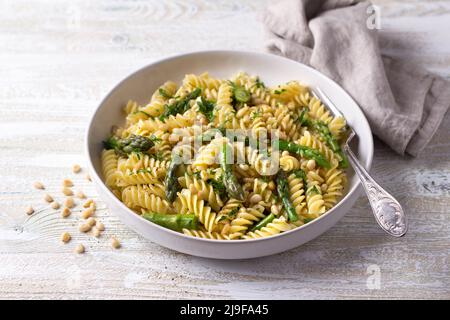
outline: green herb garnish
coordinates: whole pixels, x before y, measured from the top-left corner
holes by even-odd
[[[214,114],[215,104],[212,102],[201,97],[201,100],[197,102],[199,109],[199,111],[203,114],[205,115],[209,122],[212,122],[214,118]]]
[[[287,91],[287,90],[283,88],[283,89],[278,90],[274,90],[274,94],[280,95],[281,94]]]
[[[172,94],[171,96],[165,89],[161,87],[158,91],[161,96],[167,99],[168,99],[172,98]]]
[[[175,115],[177,114],[186,112],[190,107],[190,106],[189,102],[194,99],[195,99],[200,96],[201,92],[201,88],[196,88],[190,93],[185,97],[176,101],[169,105],[165,105],[165,109],[164,113],[158,118],[162,121],[164,120],[171,115]]]

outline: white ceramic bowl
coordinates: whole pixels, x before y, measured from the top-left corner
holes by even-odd
[[[312,86],[319,86],[342,111],[347,121],[358,134],[360,143],[355,153],[366,169],[370,169],[373,156],[373,143],[371,131],[365,116],[351,97],[337,84],[319,72],[307,66],[282,57],[261,53],[230,51],[204,51],[180,55],[157,61],[133,73],[113,88],[96,109],[91,119],[87,130],[86,143],[89,168],[99,194],[111,210],[115,214],[128,226],[146,238],[170,249],[197,256],[222,259],[239,259],[265,256],[289,250],[315,238],[336,224],[353,205],[359,194],[360,182],[353,172],[349,172],[349,186],[347,194],[335,207],[317,219],[301,227],[272,237],[253,240],[236,240],[232,241],[200,239],[187,236],[159,226],[142,218],[120,202],[105,185],[102,176],[100,156],[102,149],[102,141],[109,136],[111,126],[124,124],[123,107],[130,98],[141,103],[147,102],[153,91],[165,81],[170,80],[180,82],[186,73],[199,74],[207,70],[213,77],[228,78],[240,71],[259,76],[268,85],[280,84],[292,80],[298,80]]]

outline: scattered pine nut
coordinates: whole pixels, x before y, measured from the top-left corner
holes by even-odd
[[[94,210],[91,208],[89,208],[85,210],[81,213],[82,218],[87,219],[91,217],[94,213]]]
[[[58,202],[54,201],[51,203],[51,208],[56,210],[60,208],[60,204]]]
[[[91,209],[94,211],[96,211],[96,203],[94,202],[92,202],[89,207]]]
[[[72,167],[72,172],[75,173],[79,173],[81,171],[81,167],[77,164],[74,164]]]
[[[100,231],[104,231],[105,229],[105,227],[103,223],[99,221],[97,221],[96,224],[96,228]]]
[[[53,202],[53,197],[51,195],[47,194],[44,196],[44,200],[49,203]]]
[[[88,199],[83,205],[84,209],[85,208],[91,207],[90,206],[93,202],[93,200],[92,199]]]
[[[96,225],[96,221],[95,218],[91,217],[89,217],[86,222],[88,224],[92,227]]]
[[[93,229],[93,233],[94,237],[98,238],[99,236],[100,238],[101,232],[102,231],[94,227]]]
[[[78,244],[75,249],[74,252],[80,254],[84,253],[85,252],[85,248],[82,244]]]
[[[67,187],[63,187],[62,192],[63,194],[67,196],[71,196],[73,195],[73,191],[69,188]]]
[[[81,224],[79,227],[79,231],[85,233],[91,230],[92,228],[92,226],[87,223],[83,223],[85,224]]]
[[[261,195],[257,194],[255,194],[251,196],[249,200],[251,204],[256,204],[260,202],[261,200],[262,202],[262,198]]]
[[[69,179],[64,179],[63,182],[63,187],[71,187],[73,186],[73,182]]]
[[[64,205],[68,208],[73,208],[75,204],[73,198],[69,196],[69,197],[66,198],[64,202]]]
[[[69,215],[70,217],[71,212],[69,208],[68,207],[64,207],[61,213],[61,216],[64,218],[68,217]]]
[[[76,192],[76,197],[78,197],[80,199],[85,199],[86,197],[86,196],[83,191],[79,190]]]
[[[271,212],[274,214],[278,216],[280,212],[279,207],[276,205],[272,205],[271,208]]]
[[[64,232],[61,237],[61,241],[64,243],[66,243],[70,241],[71,240],[71,236],[68,232]]]
[[[315,160],[310,159],[310,160],[307,161],[306,166],[308,170],[314,170],[316,166],[316,164]]]
[[[45,190],[45,186],[40,182],[34,182],[33,187],[34,185],[34,188],[43,190],[44,188]]]
[[[121,245],[119,241],[114,237],[111,237],[110,243],[111,241],[111,246],[115,249],[117,249],[121,247]]]
[[[26,211],[27,216],[28,215],[32,215],[34,213],[34,209],[30,206],[29,206]]]
[[[92,181],[92,180],[90,175],[88,174],[84,177],[90,182]]]

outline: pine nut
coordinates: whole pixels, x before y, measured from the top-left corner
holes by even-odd
[[[81,224],[79,227],[79,231],[85,233],[91,230],[92,228],[92,226],[86,223],[85,224]]]
[[[76,198],[77,197],[80,199],[85,199],[86,197],[86,196],[83,191],[79,190],[78,190],[76,194]]]
[[[328,188],[328,185],[325,183],[321,185],[321,189],[324,193]]]
[[[72,167],[72,172],[75,173],[79,173],[81,171],[81,167],[77,164],[74,164]]]
[[[86,222],[88,224],[92,227],[96,225],[96,221],[95,218],[91,217],[89,217]]]
[[[246,164],[239,164],[239,166],[242,170],[246,171],[249,170],[250,167]]]
[[[272,205],[271,208],[271,212],[276,215],[278,216],[280,212],[279,209],[280,208],[276,205]]]
[[[73,182],[69,179],[64,179],[63,182],[63,187],[71,187],[73,186]]]
[[[102,222],[98,221],[96,223],[96,228],[101,231],[104,231],[105,229],[104,224]]]
[[[99,236],[100,238],[101,232],[99,229],[95,228],[93,228],[93,233],[94,237],[98,238]]]
[[[121,245],[119,241],[114,237],[111,237],[111,246],[115,249],[117,249],[121,247]]]
[[[92,202],[93,204],[93,200],[92,199],[88,199],[83,205],[84,208],[88,208],[91,204]]]
[[[255,194],[251,196],[249,200],[251,204],[256,204],[260,202],[261,200],[262,202],[262,198],[261,195],[257,194]]]
[[[289,156],[289,152],[287,151],[283,151],[281,155],[284,156]]]
[[[66,243],[70,241],[71,240],[71,236],[68,232],[64,232],[61,237],[61,241],[64,243]]]
[[[53,197],[51,195],[47,194],[44,196],[44,200],[49,203],[53,202]]]
[[[69,215],[70,217],[71,212],[69,208],[68,207],[64,207],[61,213],[61,216],[64,218],[68,217]]]
[[[90,204],[89,208],[93,210],[94,212],[96,210],[96,206],[95,202],[94,202]]]
[[[73,191],[69,188],[67,187],[63,187],[62,192],[63,194],[67,196],[71,196],[73,195]]]
[[[34,188],[43,190],[44,188],[45,190],[45,186],[40,182],[34,182],[33,187],[34,185]]]
[[[29,206],[26,211],[27,216],[28,215],[32,215],[34,213],[34,209],[30,206]]]
[[[60,204],[58,202],[54,201],[51,203],[51,208],[56,210],[60,208]]]
[[[311,160],[313,159],[309,160],[308,159],[306,166],[308,170],[314,170],[316,166],[316,164],[315,160]]]
[[[68,208],[73,208],[75,204],[73,198],[69,196],[69,197],[66,198],[64,202],[64,205]]]
[[[74,249],[75,253],[81,254],[85,252],[85,248],[82,244],[78,244],[75,249],[75,251]]]
[[[275,190],[276,187],[274,182],[272,181],[270,181],[268,185],[268,189],[272,191]]]
[[[92,181],[91,177],[88,173],[85,177],[87,181],[88,180],[90,183]]]
[[[89,208],[85,210],[81,213],[82,218],[87,219],[93,215],[94,211],[92,208]]]

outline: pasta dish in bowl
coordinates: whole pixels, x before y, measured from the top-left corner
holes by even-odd
[[[202,256],[218,258],[241,258],[265,255],[286,250],[309,240],[333,225],[345,212],[356,198],[357,179],[348,168],[348,163],[340,145],[346,135],[346,118],[351,125],[356,117],[359,124],[353,127],[363,137],[369,137],[362,147],[366,158],[361,160],[368,166],[372,158],[373,144],[367,122],[357,106],[335,83],[310,68],[283,58],[262,54],[216,51],[190,54],[165,60],[138,71],[116,87],[100,106],[104,111],[104,115],[94,114],[88,134],[88,154],[92,160],[95,152],[98,159],[93,161],[93,169],[101,180],[100,193],[106,194],[114,211],[134,229],[152,240],[179,251]],[[337,87],[338,93],[354,105],[342,112],[347,117],[333,117],[321,101],[312,94],[308,87],[318,81]],[[296,78],[271,77],[266,81],[263,64],[258,65],[258,59],[281,65],[294,65],[301,69]],[[140,90],[133,87],[153,75],[152,86]],[[101,117],[101,133],[93,130]],[[105,107],[114,103],[114,112],[107,113]],[[218,57],[238,56],[238,61],[222,59]],[[174,80],[165,79],[163,74],[174,74]],[[194,69],[190,72],[188,60],[193,60]],[[228,252],[217,252],[216,244]],[[187,71],[181,74],[177,64]],[[310,73],[317,76],[319,80],[311,79]],[[255,251],[260,246],[267,248]],[[172,71],[163,72],[166,67]],[[200,60],[202,55],[209,58]],[[249,69],[242,68],[240,62]]]

